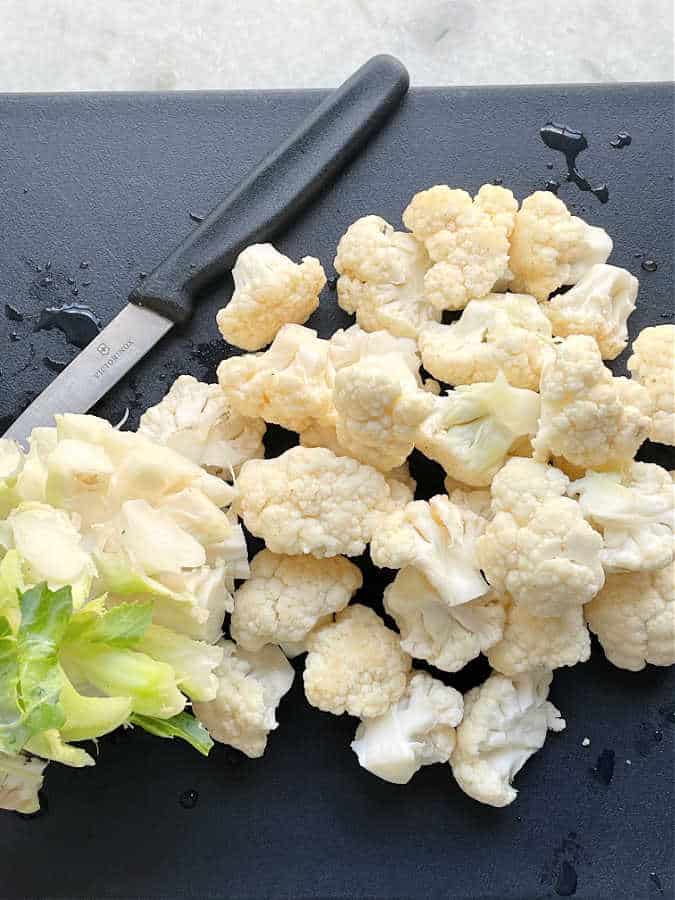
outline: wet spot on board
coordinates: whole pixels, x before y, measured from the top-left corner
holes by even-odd
[[[591,773],[603,784],[608,785],[611,783],[614,774],[615,762],[615,751],[604,749],[599,756],[595,766],[591,769]]]

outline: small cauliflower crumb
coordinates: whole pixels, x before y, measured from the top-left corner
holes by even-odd
[[[322,625],[312,633],[308,642],[308,653],[304,675],[305,692],[310,705],[335,715],[348,714],[365,718],[383,715],[391,705],[399,700],[405,691],[412,660],[401,648],[396,634],[390,630],[373,610],[358,604],[348,607],[336,616],[335,622]]]
[[[448,325],[428,322],[420,331],[418,341],[424,368],[434,376],[449,384],[460,385],[491,381],[502,371],[510,385],[538,391],[541,372],[545,360],[552,352],[551,324],[535,299],[527,295],[506,293],[489,295],[483,299],[470,301],[458,321]]]
[[[385,330],[396,336],[415,338],[424,322],[440,319],[440,311],[435,309],[424,296],[424,276],[431,262],[423,246],[410,234],[395,231],[392,226],[379,216],[369,215],[354,222],[340,240],[334,265],[340,276],[337,285],[339,307],[351,314],[355,313],[358,325],[366,331]]]
[[[316,332],[299,325],[290,324],[282,327],[270,348],[264,353],[230,357],[222,361],[218,368],[218,380],[227,400],[236,411],[245,416],[254,416],[294,431],[303,431],[318,422],[330,422],[334,414],[332,395],[334,371],[329,359],[329,342],[319,339]]]
[[[510,191],[493,186],[484,186],[474,200],[463,190],[452,189],[446,185],[437,185],[414,196],[403,214],[403,221],[417,239],[423,242],[434,264],[428,271],[424,278],[425,296],[436,309],[463,309],[471,299],[485,297],[508,272],[509,237],[517,207],[517,202]]]
[[[591,742],[589,738],[587,737],[585,737],[582,741],[582,746],[586,747],[590,746]]]
[[[267,427],[262,418],[244,416],[230,406],[225,395],[217,384],[205,384],[188,375],[180,375],[160,403],[146,410],[141,417],[138,432],[153,441],[171,448],[211,472],[229,480],[247,459],[260,458],[264,455],[263,438]]]
[[[251,561],[251,576],[235,593],[230,628],[233,639],[246,650],[255,651],[267,644],[298,644],[304,642],[307,636],[320,620],[345,608],[356,591],[362,586],[363,578],[358,567],[343,557],[320,559],[310,556],[282,556],[263,549]]]
[[[340,555],[357,556],[363,552],[382,515],[397,507],[389,485],[381,473],[348,457],[339,457],[325,448],[294,447],[275,459],[249,461],[242,466],[238,482],[237,511],[250,532],[264,539],[269,549],[276,553],[295,555],[310,553],[320,558]]]
[[[511,786],[513,779],[531,756],[543,747],[548,730],[562,731],[566,724],[556,707],[547,700],[552,674],[544,669],[510,678],[494,673],[480,686],[469,691],[464,697],[464,717],[457,730],[456,745],[450,760],[454,776],[462,790],[475,800],[496,807],[508,806],[517,797],[517,790]]]
[[[244,350],[255,351],[271,343],[281,328],[288,323],[302,325],[319,305],[319,295],[326,283],[325,273],[318,259],[307,256],[298,265],[281,253],[271,243],[250,245],[239,254],[233,269],[234,291],[228,304],[217,313],[217,325],[224,339],[229,343]]]
[[[510,243],[510,267],[513,274],[512,290],[533,295],[539,300],[544,300],[561,286],[576,284],[593,265],[606,262],[613,248],[612,240],[603,229],[589,225],[581,219],[571,215],[562,201],[549,191],[538,191],[524,200],[515,218],[515,224]]]
[[[638,279],[624,269],[604,264],[596,264],[589,269],[573,288],[564,293],[555,296],[542,306],[550,321],[554,336],[563,338],[573,334],[584,334],[595,338],[604,359],[614,359],[624,350],[628,342],[627,320],[635,308],[639,285]]]
[[[628,368],[634,380],[644,386],[652,401],[653,411],[649,432],[650,440],[671,446],[675,445],[675,325],[665,325],[649,327],[642,330],[633,344],[632,354],[627,363]]]
[[[406,784],[422,766],[448,762],[455,744],[455,728],[461,720],[463,712],[463,699],[460,693],[424,672],[414,672],[402,697],[381,716],[365,719],[360,723],[351,746],[363,768],[386,781],[396,784]]]
[[[238,647],[231,641],[224,640],[219,643],[224,652],[223,660],[215,671],[218,681],[217,698],[208,702],[193,702],[193,709],[196,716],[208,729],[212,737],[219,742],[233,746],[252,758],[264,755],[268,733],[278,727],[275,714],[281,698],[290,690],[294,677],[294,671],[278,647],[268,646],[256,653],[250,653]]]
[[[585,608],[586,619],[590,628],[597,636],[607,657],[616,667],[638,672],[647,665],[669,666],[675,664],[675,564],[671,564],[657,571],[609,575],[603,589]]]
[[[649,433],[652,407],[648,392],[639,384],[624,378],[613,377],[611,371],[603,364],[599,348],[592,336],[572,335],[556,347],[556,355],[544,365],[540,384],[541,412],[538,431],[533,442],[535,460],[545,462],[552,457],[562,458],[576,468],[608,471],[626,468]]]

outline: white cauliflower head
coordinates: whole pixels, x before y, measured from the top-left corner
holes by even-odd
[[[436,309],[463,309],[471,299],[485,297],[508,272],[509,234],[518,204],[509,190],[485,185],[474,200],[464,190],[454,190],[445,185],[438,185],[415,195],[403,214],[403,221],[417,239],[423,242],[434,264],[428,271],[424,278],[425,295]]]
[[[669,324],[644,328],[633,343],[631,356],[627,364],[633,378],[647,390],[653,405],[653,412],[649,432],[650,439],[663,444],[675,446],[675,325]]]
[[[573,482],[568,489],[569,494],[578,498],[584,517],[602,534],[604,543],[601,558],[606,572],[645,571],[661,568],[672,561],[675,520],[675,487],[668,471],[655,464],[636,462],[624,473],[604,473],[590,472],[583,478]]]
[[[569,482],[565,475],[552,468],[528,459],[514,459],[509,461],[492,483],[493,517],[476,544],[478,561],[491,587],[501,595],[508,594],[533,615],[559,617],[570,609],[588,602],[604,584],[604,573],[601,560],[602,538],[585,520],[578,502],[563,496]]]
[[[582,469],[609,470],[622,469],[629,465],[648,433],[650,425],[651,403],[646,389],[625,378],[616,378],[603,363],[598,346],[592,336],[572,335],[556,347],[555,357],[544,365],[540,384],[541,412],[538,431],[533,442],[535,458],[544,462],[552,457],[561,457],[573,466]]]
[[[247,461],[242,468],[238,482],[239,493],[238,512],[250,532],[264,539],[269,549],[276,553],[295,555],[310,553],[320,558],[339,555],[356,556],[362,553],[382,515],[396,507],[389,485],[381,473],[348,457],[339,457],[326,448],[294,447],[276,459]]]
[[[282,697],[290,690],[294,677],[293,669],[280,649],[270,645],[253,654],[238,647],[231,641],[223,640],[219,645],[223,650],[223,659],[215,671],[218,681],[218,687],[215,699],[207,702],[193,702],[193,709],[196,716],[206,727],[215,740],[234,747],[253,758],[263,756],[269,732],[277,728],[276,711]]]
[[[372,214],[355,221],[340,239],[334,265],[340,276],[337,285],[339,307],[351,314],[355,313],[358,325],[366,331],[386,330],[395,335],[414,338],[424,322],[440,319],[440,313],[424,297],[424,274],[431,263],[423,246],[410,234],[395,231],[384,219]]]
[[[427,501],[415,501],[381,519],[372,537],[370,552],[373,561],[377,566],[395,569],[414,567],[425,577],[447,606],[462,604],[485,594],[490,589],[479,571],[475,548],[477,539],[484,529],[486,521],[466,508],[455,507],[446,496],[438,495]]]
[[[463,699],[460,693],[424,672],[415,672],[408,683],[404,695],[382,715],[361,721],[351,746],[363,768],[386,781],[397,784],[406,784],[423,765],[448,762],[455,744],[455,728],[461,720],[463,712]]]
[[[384,609],[395,621],[401,635],[401,647],[414,658],[426,660],[443,671],[456,672],[494,644],[501,638],[504,622],[504,610],[499,598],[491,592],[459,605],[449,606],[421,573],[413,567],[405,567],[398,573],[393,583],[384,590]]]
[[[584,609],[589,627],[597,636],[608,659],[617,667],[637,672],[647,665],[669,666],[675,664],[675,563],[656,571],[609,575],[603,589]]]
[[[305,693],[310,704],[322,710],[338,715],[346,712],[357,717],[370,718],[384,714],[390,706],[398,701],[406,689],[412,659],[401,649],[397,634],[389,629],[374,611],[357,603],[337,614],[335,621],[322,625],[310,634],[304,677]]]
[[[457,321],[449,325],[429,322],[421,329],[418,340],[424,368],[434,376],[449,384],[460,385],[491,381],[502,371],[510,385],[537,391],[544,360],[552,353],[551,324],[535,299],[525,294],[489,294],[486,298],[470,301]]]
[[[334,372],[328,357],[329,342],[318,338],[316,332],[299,325],[290,324],[283,327],[268,350],[260,354],[230,357],[222,361],[217,369],[219,382],[229,404],[243,416],[261,418],[295,431],[302,431],[317,421],[330,420],[333,414],[332,392]]]
[[[267,428],[262,418],[244,416],[232,408],[219,385],[202,383],[190,375],[180,375],[160,403],[146,410],[141,417],[138,432],[154,442],[170,447],[213,473],[230,480],[232,472],[236,473],[243,462],[252,458],[261,458],[264,454],[263,437]]]
[[[255,351],[271,343],[281,328],[288,323],[302,325],[319,305],[319,295],[326,283],[325,273],[318,259],[307,256],[298,265],[277,250],[271,243],[250,245],[240,253],[232,270],[234,289],[228,304],[218,312],[216,319],[221,334],[228,343],[248,351]]]
[[[593,265],[606,262],[613,248],[612,240],[602,228],[591,226],[579,218],[572,216],[563,202],[549,191],[538,191],[524,200],[516,216],[510,244],[510,267],[513,274],[512,289],[535,296],[539,300],[544,300],[561,286],[576,284]]]
[[[543,746],[548,730],[563,731],[566,723],[554,705],[547,700],[552,674],[545,669],[510,678],[494,673],[480,686],[469,691],[464,698],[464,717],[457,730],[455,747],[450,761],[454,776],[462,790],[475,800],[496,807],[507,806],[517,797],[517,790],[512,787],[512,781],[530,757]]]
[[[507,598],[505,624],[502,638],[489,649],[487,654],[491,667],[504,675],[513,676],[541,668],[552,669],[565,666],[572,666],[589,659],[591,650],[590,638],[581,606],[566,611],[561,617],[541,617],[532,615],[524,606],[514,603]]]
[[[543,306],[543,310],[549,318],[554,336],[563,338],[573,334],[591,335],[597,342],[603,359],[615,359],[625,348],[628,341],[627,320],[635,308],[639,284],[638,279],[625,269],[600,263],[592,266],[575,285],[565,293],[554,296]]]
[[[494,476],[518,444],[536,432],[540,406],[538,395],[533,391],[512,387],[501,373],[491,382],[461,386],[436,399],[433,410],[417,431],[416,446],[423,454],[440,463],[451,477],[466,484],[480,487],[490,484]]]
[[[356,591],[361,587],[363,580],[359,568],[343,557],[320,559],[310,556],[281,556],[264,549],[256,555],[251,563],[251,576],[235,593],[230,628],[233,639],[244,649],[256,651],[266,644],[282,644],[303,642],[311,630],[324,618],[345,608]]]

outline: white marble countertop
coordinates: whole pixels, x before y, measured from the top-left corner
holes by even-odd
[[[152,90],[314,87],[334,86],[374,52],[390,52],[400,57],[410,69],[413,84],[445,84],[643,81],[673,79],[673,0],[509,0],[221,0],[0,0],[0,91],[117,90]]]

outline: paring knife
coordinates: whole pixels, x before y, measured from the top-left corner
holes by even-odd
[[[130,295],[126,306],[27,408],[2,436],[24,443],[34,427],[52,424],[54,413],[87,412],[176,324],[187,321],[201,292],[231,269],[239,253],[247,244],[267,240],[290,223],[300,210],[325,187],[383,125],[406,94],[410,80],[406,69],[398,60],[385,54],[372,58],[335,91],[274,151],[268,155]]]

